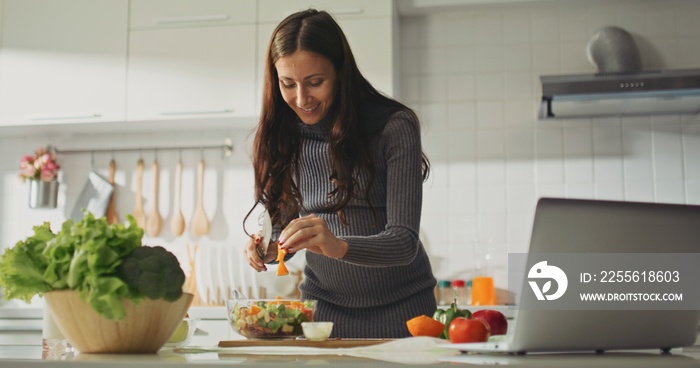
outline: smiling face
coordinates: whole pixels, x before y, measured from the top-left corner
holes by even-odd
[[[315,124],[325,117],[334,102],[337,74],[330,60],[315,53],[303,51],[298,51],[279,59],[275,64],[279,80],[279,85],[282,96],[285,101],[301,120],[304,124],[311,125]]]

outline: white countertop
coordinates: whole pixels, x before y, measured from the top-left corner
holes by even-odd
[[[543,366],[568,367],[700,367],[700,347],[695,347],[667,354],[660,354],[652,351],[634,352],[611,352],[603,354],[587,353],[563,354],[531,354],[523,356],[505,355],[477,355],[473,354],[449,355],[431,354],[427,356],[409,352],[378,355],[373,358],[336,354],[306,354],[301,352],[294,355],[261,355],[239,354],[232,350],[228,351],[220,349],[214,351],[195,353],[180,353],[164,349],[157,354],[135,355],[81,354],[64,360],[42,360],[40,346],[24,346],[16,347],[0,346],[0,367],[49,367],[53,368],[72,367],[124,368],[133,366],[144,367],[208,367],[214,365],[231,365],[265,367],[299,367],[311,365],[332,365],[336,367],[396,367],[408,365],[436,367],[462,365],[512,365],[524,367],[539,367]]]

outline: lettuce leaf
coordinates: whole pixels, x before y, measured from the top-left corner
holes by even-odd
[[[47,242],[53,239],[56,235],[51,231],[49,222],[45,222],[41,225],[33,227],[34,235],[16,243],[14,247],[6,249],[0,260],[0,286],[4,291],[4,299],[19,299],[29,303],[32,297],[54,289],[53,285],[44,277],[49,261],[44,252]]]

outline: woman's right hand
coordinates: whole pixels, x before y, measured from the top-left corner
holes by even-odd
[[[277,246],[271,242],[267,246],[267,250],[264,259],[260,258],[257,248],[263,246],[259,243],[263,240],[259,233],[250,237],[244,249],[244,253],[250,266],[259,272],[267,270],[265,263],[275,260],[277,257]]]

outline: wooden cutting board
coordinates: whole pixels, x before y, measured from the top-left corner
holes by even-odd
[[[296,340],[275,340],[277,339],[261,340],[240,340],[220,341],[218,345],[220,347],[242,347],[265,346],[292,346],[305,347],[328,348],[345,348],[369,346],[384,343],[393,340],[389,339],[331,339],[324,341]]]

